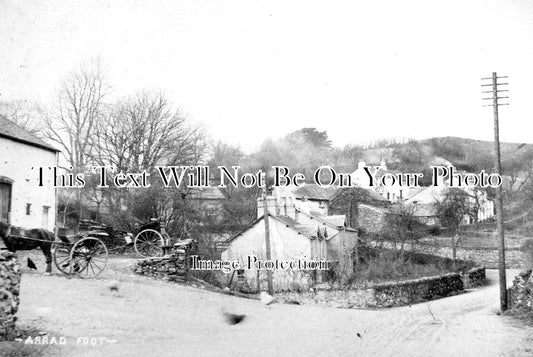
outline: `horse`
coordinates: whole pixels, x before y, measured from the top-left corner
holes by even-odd
[[[17,229],[8,224],[0,221],[0,238],[2,238],[8,250],[15,253],[18,250],[31,250],[40,247],[46,259],[47,268],[46,269],[46,273],[51,273],[52,253],[52,248],[55,237],[54,233],[46,230],[38,228],[27,230],[25,230],[24,237],[17,237],[10,235]]]

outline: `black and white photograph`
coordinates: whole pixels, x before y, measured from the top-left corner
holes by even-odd
[[[529,0],[331,0],[26,0],[0,0],[0,356],[270,356],[469,356],[533,357],[533,125],[533,2]]]

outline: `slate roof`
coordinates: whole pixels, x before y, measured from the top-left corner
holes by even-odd
[[[320,200],[324,200],[328,201],[335,197],[339,188],[334,186],[330,187],[321,187],[317,184],[308,183],[301,187],[298,187],[293,190],[293,194],[297,197],[304,197],[310,199]]]
[[[408,200],[417,195],[426,189],[428,187],[413,187],[408,190],[407,189],[407,194],[405,198],[405,200]]]
[[[315,226],[306,225],[302,225],[297,222],[293,219],[289,217],[285,216],[273,216],[271,217],[280,221],[290,228],[305,236],[310,239],[315,239],[317,236],[317,227]]]
[[[0,137],[3,137],[26,144],[37,147],[54,152],[58,152],[58,150],[37,137],[15,123],[9,120],[5,116],[0,115]]]
[[[434,204],[417,204],[414,209],[414,213],[413,211],[414,216],[419,217],[433,217],[437,216],[438,210],[437,206]]]
[[[293,219],[287,216],[274,216],[269,214],[269,217],[278,221],[284,224],[288,228],[293,230],[300,234],[309,239],[317,239],[318,233],[318,229],[319,225],[304,225],[299,223]],[[264,216],[261,216],[240,232],[227,239],[225,243],[229,243],[247,231],[254,226],[264,218]],[[336,236],[339,233],[334,233],[330,229],[326,240],[330,239]]]
[[[364,204],[360,204],[360,206],[362,206],[376,212],[384,214],[388,214],[393,213],[391,209],[390,211],[388,208],[379,207],[377,207],[370,205]]]
[[[333,225],[337,227],[344,227],[344,226],[346,222],[346,216],[344,215],[333,215],[329,216],[319,217],[321,218],[328,223]]]
[[[292,190],[292,192],[296,197],[301,198],[305,198],[313,200],[330,201],[334,199],[338,195],[345,190],[353,190],[362,196],[378,201],[388,201],[387,199],[372,190],[366,189],[358,186],[348,187],[340,187],[336,186],[328,187],[321,187],[317,184],[309,183],[311,184],[306,184],[302,187],[299,187]]]

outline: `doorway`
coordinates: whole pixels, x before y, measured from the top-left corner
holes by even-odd
[[[12,184],[4,181],[0,181],[0,221],[6,223],[10,223],[11,199],[12,188]]]

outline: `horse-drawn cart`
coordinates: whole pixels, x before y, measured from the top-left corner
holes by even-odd
[[[83,278],[90,278],[98,276],[107,266],[109,250],[104,242],[113,243],[105,229],[100,226],[89,226],[78,234],[71,236],[59,235],[59,241],[52,232],[42,229],[26,229],[15,227],[0,221],[0,237],[10,251],[25,250],[40,248],[45,256],[47,265],[46,272],[51,273],[51,266],[52,260],[58,270],[67,275],[76,275]],[[124,239],[126,244],[122,246],[111,246],[112,251],[123,251],[132,244],[137,254],[144,258],[162,257],[171,254],[186,255],[196,249],[196,241],[192,239],[172,239],[166,231],[164,226],[157,219],[153,219],[148,223],[142,225],[134,239],[131,239],[132,235],[126,232],[120,232]]]
[[[98,276],[104,270],[107,265],[108,257],[108,251],[106,245],[99,238],[88,236],[79,236],[72,241],[63,238],[61,242],[55,241],[52,249],[53,261],[58,270],[68,275],[75,274],[83,278],[90,278]]]
[[[67,275],[76,275],[83,278],[90,278],[98,276],[106,267],[108,258],[108,251],[106,246],[99,238],[88,236],[60,237],[60,240],[56,240],[55,236],[52,232],[42,229],[32,229],[28,230],[21,228],[8,225],[4,223],[0,222],[0,235],[8,250],[12,251],[23,250],[29,250],[40,247],[46,258],[47,267],[46,271],[50,274],[52,260],[59,271]]]
[[[137,254],[145,258],[161,257],[172,251],[175,251],[179,253],[189,252],[196,248],[196,241],[192,239],[172,239],[166,231],[165,226],[156,219],[151,219],[151,221],[139,227],[138,232],[133,241],[134,247]]]

